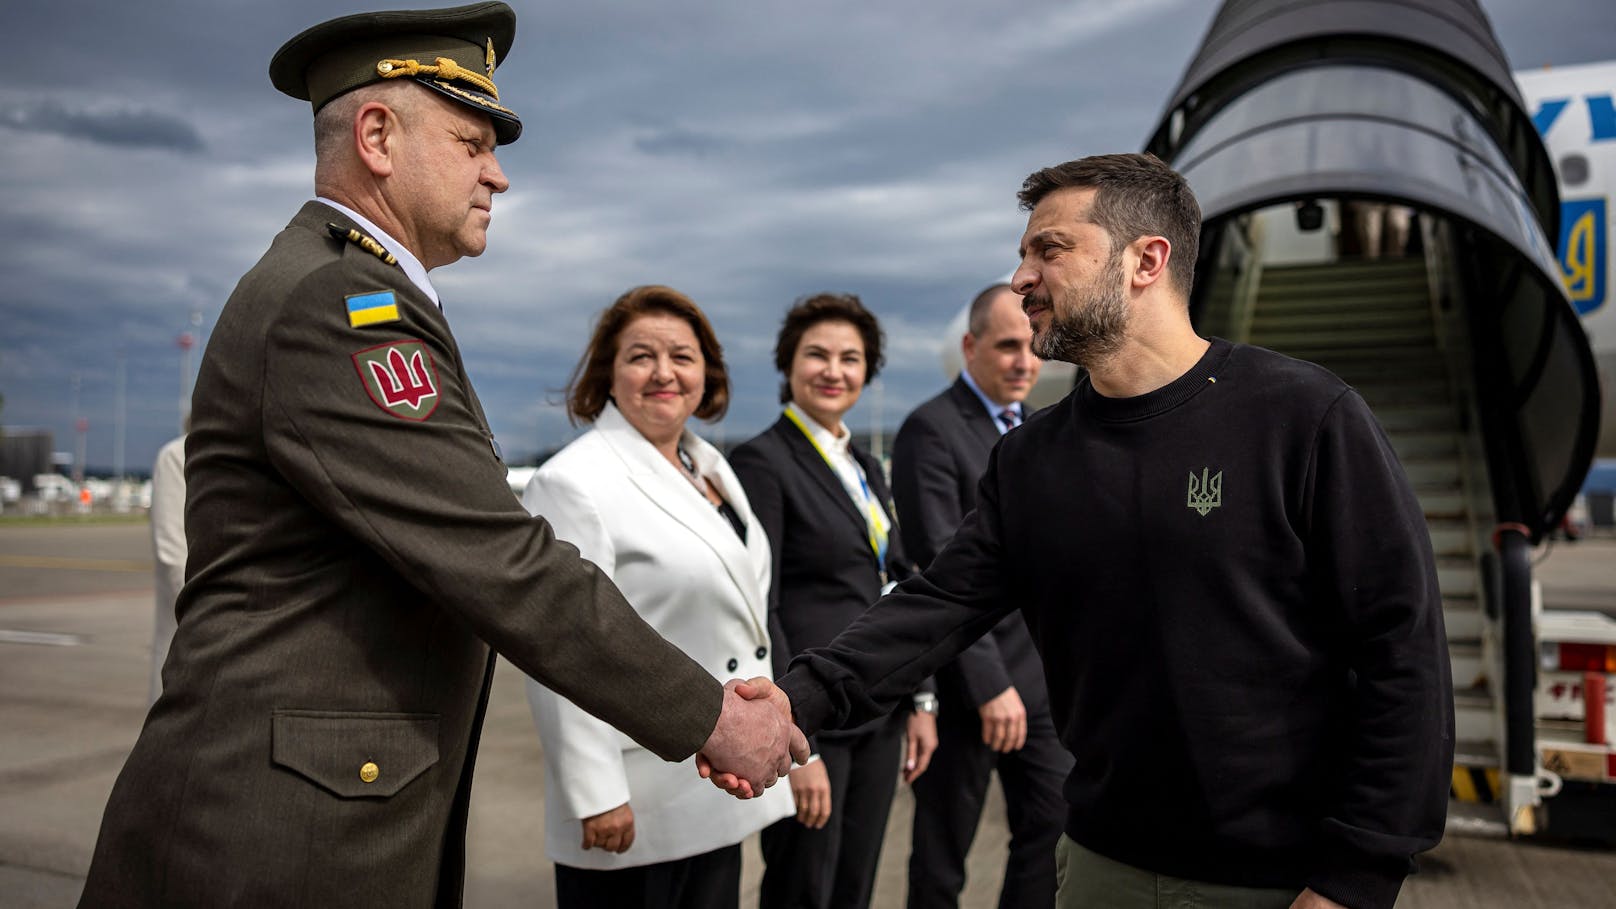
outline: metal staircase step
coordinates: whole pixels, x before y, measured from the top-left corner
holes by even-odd
[[[1318,310],[1292,306],[1282,311],[1274,309],[1259,309],[1260,314],[1253,318],[1251,328],[1253,338],[1279,332],[1333,332],[1347,325],[1357,328],[1372,328],[1416,332],[1429,330],[1430,314],[1419,310],[1338,307]]]
[[[1408,431],[1437,431],[1451,433],[1458,431],[1460,424],[1457,409],[1448,402],[1408,402],[1390,401],[1378,406],[1366,397],[1366,401],[1371,407],[1382,426],[1389,433]]]
[[[1424,486],[1434,486],[1457,487],[1461,480],[1461,471],[1458,459],[1453,457],[1424,459],[1420,458],[1402,458],[1403,467],[1411,483],[1417,488]]]
[[[1458,450],[1458,440],[1455,434],[1450,432],[1422,432],[1404,431],[1389,434],[1389,441],[1400,460],[1417,459],[1435,459],[1456,457]]]
[[[1484,688],[1455,689],[1455,735],[1457,741],[1496,741],[1496,713],[1492,694]]]
[[[1462,490],[1455,485],[1421,485],[1415,484],[1415,493],[1428,520],[1462,520],[1468,517],[1466,498]]]
[[[1440,556],[1436,558],[1439,587],[1445,593],[1476,595],[1478,586],[1477,572],[1474,559],[1446,557]]]
[[[1473,688],[1486,685],[1487,677],[1484,667],[1482,645],[1480,639],[1454,639],[1450,637],[1448,644],[1453,686],[1456,690]]]
[[[1474,540],[1469,522],[1461,519],[1433,519],[1428,516],[1427,523],[1434,553],[1439,557],[1459,557],[1474,558]]]
[[[1442,603],[1445,630],[1449,640],[1480,640],[1483,630],[1483,617],[1477,601],[1472,597],[1468,598],[1444,595]]]
[[[1458,739],[1455,743],[1454,764],[1458,766],[1488,768],[1497,768],[1503,765],[1496,743],[1490,740],[1470,740]]]
[[[1348,351],[1413,350],[1428,351],[1436,341],[1428,323],[1423,330],[1415,331],[1392,327],[1360,326],[1342,327],[1330,332],[1321,332],[1316,330],[1252,332],[1251,343],[1282,352],[1290,356],[1318,363],[1332,355]]]
[[[1494,803],[1478,803],[1462,802],[1450,799],[1445,830],[1446,834],[1481,838],[1500,839],[1509,837],[1509,829],[1502,805]]]

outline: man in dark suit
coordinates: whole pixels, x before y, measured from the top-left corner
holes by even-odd
[[[909,871],[908,907],[955,907],[965,879],[965,860],[976,831],[992,772],[997,768],[1006,801],[1012,839],[998,905],[1005,908],[1051,905],[1056,891],[1054,852],[1065,807],[1059,788],[1072,763],[1056,736],[1042,666],[1021,612],[1014,611],[937,674],[939,745],[928,772],[913,783],[915,810]],[[999,438],[1024,420],[1024,401],[1038,378],[1041,362],[1031,351],[1032,331],[1018,295],[1002,282],[983,290],[970,304],[961,375],[948,389],[918,407],[903,423],[892,447],[893,493],[909,551],[919,566],[928,566],[974,506],[977,485]]]
[[[83,906],[454,906],[460,903],[470,783],[496,652],[668,760],[699,751],[716,767],[743,766],[753,789],[785,771],[786,724],[776,703],[742,714],[740,697],[645,625],[604,575],[517,502],[427,271],[484,250],[493,196],[508,186],[493,149],[518,137],[521,122],[499,98],[491,76],[513,41],[515,18],[503,2],[452,9],[364,14],[317,25],[284,45],[269,68],[276,87],[315,106],[316,193],[238,286],[221,313],[196,382],[186,476],[189,559],[162,691],[110,796],[82,899]],[[760,738],[751,749],[736,743],[748,730]]]

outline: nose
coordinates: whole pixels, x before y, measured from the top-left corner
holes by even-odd
[[[654,358],[652,376],[653,381],[659,382],[665,382],[670,381],[673,377],[673,372],[670,358],[663,356],[658,356]]]
[[[1010,284],[1012,290],[1019,295],[1024,296],[1032,290],[1037,284],[1037,276],[1035,270],[1023,259],[1012,276]]]
[[[484,168],[481,182],[486,185],[495,193],[501,193],[509,189],[509,181],[505,175],[494,154],[490,153],[487,157],[487,163]]]

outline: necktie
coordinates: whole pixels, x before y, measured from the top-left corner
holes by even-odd
[[[1013,409],[1006,407],[999,415],[999,419],[1003,424],[1006,431],[1013,429],[1019,424],[1019,416]]]

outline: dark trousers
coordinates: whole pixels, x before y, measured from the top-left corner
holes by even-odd
[[[738,906],[741,865],[741,846],[736,844],[691,857],[643,866],[609,870],[583,869],[557,864],[555,870],[557,905],[560,909],[733,909]]]
[[[1056,892],[1055,847],[1064,826],[1066,805],[1061,788],[1074,760],[1058,740],[1049,713],[1029,713],[1027,741],[1022,749],[1004,755],[993,751],[981,742],[981,721],[975,710],[946,703],[938,717],[939,746],[926,772],[913,785],[915,804],[907,904],[910,909],[956,908],[965,880],[965,861],[976,832],[993,769],[997,769],[1005,797],[1011,840],[999,902],[1001,909],[1053,906]]]
[[[761,845],[766,867],[760,891],[760,909],[864,909],[869,906],[884,834],[900,768],[906,716],[891,716],[872,731],[851,737],[819,738],[817,747],[828,773],[831,791],[831,813],[827,825],[818,831],[805,827],[793,817],[778,821],[761,831]]]

